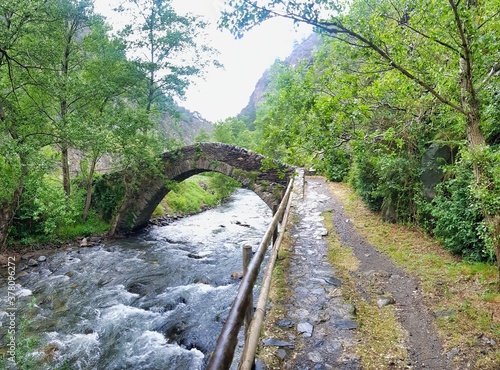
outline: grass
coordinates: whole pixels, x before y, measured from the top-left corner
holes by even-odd
[[[82,221],[73,225],[65,225],[57,228],[55,232],[56,237],[61,240],[70,240],[79,237],[87,237],[93,235],[106,233],[109,229],[109,223],[105,222],[94,215],[92,213],[86,221]]]
[[[188,215],[197,213],[206,207],[212,207],[219,204],[236,190],[241,184],[226,176],[215,174],[203,174],[193,176],[178,184],[171,190],[154,211],[153,216],[159,217],[168,214]]]
[[[32,334],[28,331],[34,318],[35,312],[34,308],[36,304],[34,297],[29,305],[29,311],[25,314],[21,316],[17,322],[16,329],[16,336],[15,359],[16,369],[29,370],[35,370],[39,367],[35,358],[33,355],[40,343],[40,339],[37,334]],[[7,359],[8,355],[6,352],[0,352],[0,370],[13,369],[12,362]],[[7,343],[11,340],[8,334],[6,338]]]
[[[431,312],[448,314],[437,316],[436,325],[446,352],[458,348],[458,355],[453,358],[457,366],[467,365],[470,369],[496,370],[500,367],[500,295],[497,291],[497,268],[488,264],[463,261],[447,252],[433,239],[426,235],[422,230],[383,222],[380,216],[368,210],[350,188],[343,184],[331,183],[330,188],[335,195],[344,205],[347,214],[352,220],[358,232],[362,235],[374,246],[392,258],[395,263],[418,277],[421,283],[425,300]]]
[[[337,276],[342,280],[341,290],[343,298],[356,309],[356,319],[358,323],[356,351],[360,358],[363,368],[367,370],[379,370],[394,366],[404,367],[407,362],[407,354],[404,344],[406,333],[396,318],[395,306],[390,305],[379,309],[376,303],[377,295],[367,292],[362,296],[356,288],[357,280],[355,273],[359,266],[359,261],[354,255],[352,249],[341,244],[332,221],[331,212],[324,212],[324,224],[328,231],[327,241],[328,245],[328,259],[335,268]]]
[[[288,231],[286,231],[278,255],[273,272],[273,276],[268,300],[270,304],[267,310],[263,326],[261,330],[261,338],[271,337],[279,340],[289,341],[288,330],[276,326],[276,322],[286,317],[287,311],[286,305],[292,297],[293,294],[288,283],[288,269],[290,264],[291,250],[293,243]],[[270,346],[260,346],[256,355],[260,360],[264,361],[268,370],[276,370],[281,369],[281,361],[275,354],[278,348]]]

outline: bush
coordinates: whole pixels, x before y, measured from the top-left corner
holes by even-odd
[[[335,149],[330,151],[326,151],[324,155],[323,160],[319,163],[317,167],[318,171],[326,176],[328,180],[338,182],[340,182],[344,180],[349,172],[350,162],[351,161],[350,156],[345,150]]]
[[[358,193],[363,200],[372,211],[380,211],[382,205],[383,199],[378,190],[378,186],[380,179],[377,170],[377,158],[373,156],[368,156],[363,150],[355,154],[349,177],[349,181],[353,187]]]
[[[85,190],[74,186],[71,196],[67,197],[57,177],[47,175],[33,187],[28,183],[19,209],[16,215],[16,223],[12,226],[8,242],[23,246],[71,239],[82,236],[88,236],[106,231],[108,227],[107,223],[101,219],[95,211],[91,212],[86,222],[82,222],[82,215],[85,199]]]
[[[473,180],[471,171],[457,165],[455,169],[456,173],[454,177],[438,185],[436,189],[438,194],[432,202],[430,213],[433,225],[432,232],[436,238],[442,242],[444,248],[455,254],[460,255],[467,259],[475,261],[487,261],[492,262],[494,258],[494,254],[487,240],[486,235],[487,235],[480,207],[478,203],[471,192],[471,185]]]
[[[125,193],[125,188],[118,174],[113,175],[107,175],[100,178],[95,181],[93,186],[92,207],[105,221],[110,221],[113,216]]]
[[[382,197],[381,212],[384,219],[391,222],[401,222],[405,223],[414,221],[416,212],[415,198],[420,190],[419,183],[419,164],[413,161],[403,157],[391,156],[386,156],[379,159],[378,168],[379,182],[377,188],[377,193]]]

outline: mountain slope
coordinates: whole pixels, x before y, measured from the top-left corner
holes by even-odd
[[[268,68],[258,81],[246,107],[238,114],[238,118],[242,119],[247,122],[252,122],[255,120],[257,104],[262,100],[270,82],[270,73]],[[311,59],[314,51],[321,41],[319,36],[317,34],[313,33],[296,46],[290,55],[282,63],[293,66],[295,66],[302,61]]]

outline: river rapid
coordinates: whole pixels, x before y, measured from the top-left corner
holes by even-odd
[[[252,245],[255,251],[271,219],[271,212],[264,202],[251,191],[240,189],[231,197],[231,201],[219,207],[175,222],[167,226],[157,227],[130,238],[89,248],[76,248],[48,255],[47,260],[32,268],[27,268],[16,280],[16,296],[18,341],[30,336],[39,337],[39,344],[27,352],[34,364],[33,369],[60,369],[91,370],[146,369],[190,370],[206,368],[208,359],[237,291],[239,280],[231,275],[242,270],[241,247],[246,244]],[[6,323],[7,287],[4,279],[0,287],[0,320]],[[8,339],[4,332],[0,332],[0,344],[3,348]]]

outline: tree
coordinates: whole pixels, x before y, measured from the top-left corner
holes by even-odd
[[[23,77],[27,71],[40,67],[34,64],[26,50],[26,45],[30,43],[29,39],[40,37],[39,26],[49,4],[45,1],[5,0],[0,3],[0,32],[2,36],[0,40],[0,110],[0,175],[2,179],[2,185],[0,189],[0,252],[6,248],[7,238],[27,181],[30,166],[36,168],[37,160],[33,156],[40,146],[39,137],[36,133],[39,126],[44,124],[35,118],[27,105],[22,89],[28,83]]]
[[[51,131],[56,143],[60,147],[63,187],[67,197],[71,195],[71,189],[69,159],[69,149],[74,146],[75,139],[81,131],[79,114],[83,108],[89,105],[94,99],[94,89],[92,85],[86,84],[83,78],[83,74],[89,60],[89,51],[84,48],[83,40],[89,33],[95,22],[102,21],[93,14],[93,3],[89,0],[57,0],[54,4],[51,14],[52,20],[41,24],[44,42],[39,44],[32,52],[38,63],[42,68],[29,75],[30,81],[30,87],[25,89],[40,112],[52,125]]]
[[[417,2],[375,0],[353,1],[348,8],[341,2],[322,0],[313,2],[287,1],[276,1],[258,2],[246,0],[230,0],[228,9],[223,13],[220,24],[239,36],[247,30],[271,17],[283,17],[315,26],[318,31],[348,45],[354,53],[362,57],[367,56],[376,62],[381,70],[396,71],[407,80],[411,81],[414,88],[422,95],[429,94],[463,122],[475,179],[475,191],[494,246],[500,273],[500,205],[498,201],[500,188],[498,171],[492,170],[499,165],[498,153],[493,152],[486,142],[482,128],[482,116],[489,90],[496,85],[495,79],[500,73],[500,62],[495,46],[500,38],[500,14],[498,1],[478,2],[474,0],[460,1],[434,2],[422,0]]]
[[[176,96],[183,96],[191,80],[195,76],[202,75],[204,68],[210,63],[218,64],[212,58],[216,51],[202,43],[204,38],[203,32],[207,25],[205,21],[192,15],[183,16],[176,13],[169,0],[130,0],[116,10],[120,12],[126,12],[133,20],[122,32],[129,42],[130,52],[136,62],[146,75],[145,88],[145,108],[147,112],[151,112],[156,102],[164,95],[171,99]]]
[[[79,149],[83,155],[80,165],[86,177],[86,199],[82,217],[85,222],[90,208],[92,196],[92,184],[98,160],[105,155],[117,155],[116,137],[126,116],[125,112],[131,108],[121,102],[130,97],[130,91],[138,86],[143,77],[134,64],[126,59],[124,41],[118,38],[109,38],[107,34],[110,28],[102,22],[96,22],[93,27],[83,41],[83,45],[87,53],[86,67],[82,75],[86,85],[90,87],[92,100],[80,110],[80,132],[74,143],[75,147]]]
[[[207,132],[205,128],[202,127],[195,137],[194,140],[194,142],[209,142],[211,139],[211,135]]]

